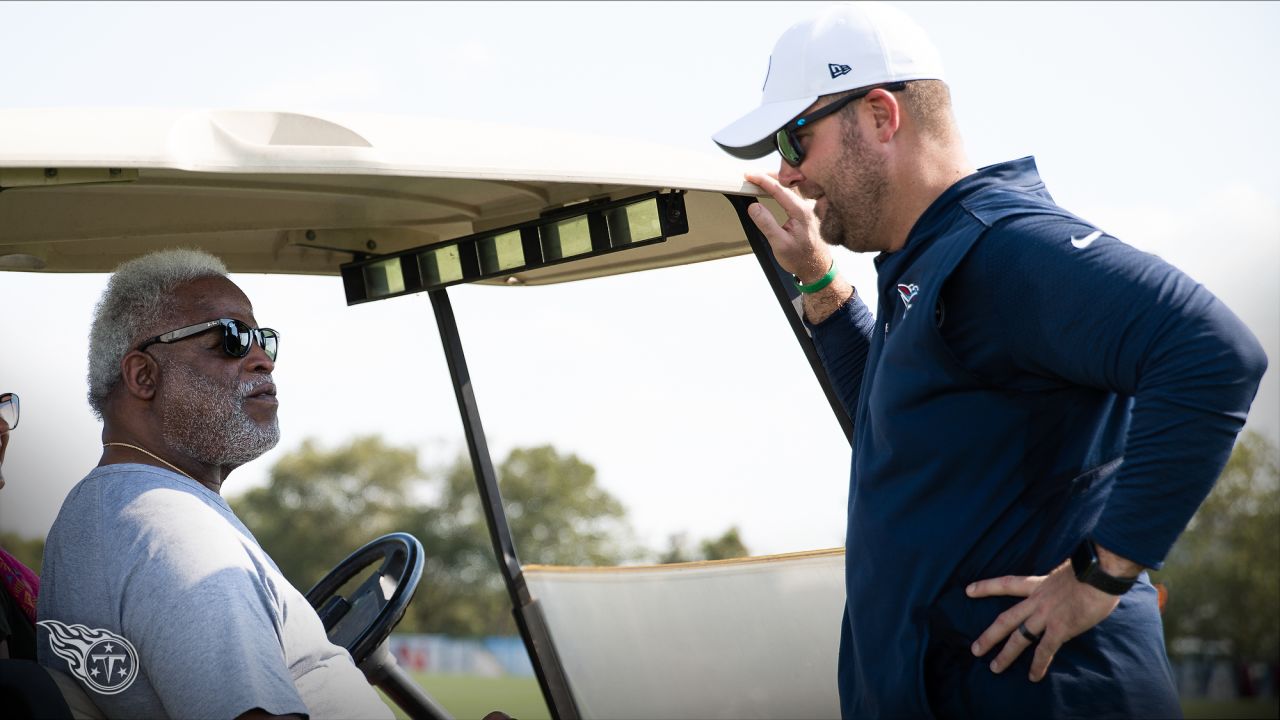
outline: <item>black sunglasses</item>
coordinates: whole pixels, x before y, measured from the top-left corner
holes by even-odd
[[[795,133],[801,128],[810,125],[820,119],[837,112],[854,101],[863,98],[875,89],[884,89],[890,92],[896,92],[905,88],[905,81],[865,87],[818,109],[808,115],[795,118],[777,131],[775,137],[775,145],[781,157],[792,167],[798,167],[804,160],[805,152]]]
[[[279,332],[268,328],[252,328],[242,321],[226,318],[222,318],[180,328],[149,339],[140,344],[137,349],[141,351],[153,344],[175,342],[195,336],[219,326],[223,328],[223,339],[222,348],[229,356],[241,358],[247,355],[255,340],[273,362],[277,357],[279,339]]]

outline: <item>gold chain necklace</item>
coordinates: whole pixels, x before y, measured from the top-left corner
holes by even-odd
[[[151,452],[143,448],[126,443],[116,442],[103,443],[104,448],[111,446],[119,446],[129,448],[141,452],[162,463],[173,470],[195,481],[195,478]]]

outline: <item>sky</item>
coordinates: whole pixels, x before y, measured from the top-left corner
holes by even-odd
[[[781,32],[823,3],[0,3],[0,108],[127,106],[381,113],[495,122],[637,139],[716,154],[710,135],[756,105],[772,46]],[[850,451],[752,256],[710,263],[539,288],[460,287],[450,290],[495,461],[513,447],[550,443],[595,465],[601,483],[625,503],[639,542],[658,549],[672,532],[706,538],[736,524],[753,554],[835,547],[843,542]],[[1274,119],[1280,115],[1280,91],[1271,74],[1279,64],[1280,5],[1272,3],[946,3],[897,3],[924,27],[941,51],[970,162],[976,167],[1033,154],[1056,201],[1111,234],[1174,263],[1224,300],[1261,339],[1272,363],[1247,426],[1280,442],[1280,176]],[[362,433],[417,447],[424,467],[442,467],[464,450],[462,431],[428,299],[415,296],[347,308],[338,277],[236,276],[262,323],[283,333],[275,377],[280,388],[280,447],[234,473],[223,488],[230,497],[264,481],[271,463],[310,436],[331,447]],[[23,421],[11,438],[0,499],[0,530],[44,534],[67,491],[98,461],[100,428],[84,401],[88,324],[107,276],[4,273],[0,275],[0,389],[22,395]],[[842,253],[838,264],[870,302],[875,292],[871,258]],[[742,168],[776,168],[775,155]],[[332,343],[335,326],[350,343]]]

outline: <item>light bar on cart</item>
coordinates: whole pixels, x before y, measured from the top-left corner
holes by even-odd
[[[657,243],[689,231],[682,192],[656,192],[621,200],[584,203],[548,213],[536,220],[430,245],[347,263],[340,267],[348,306],[475,281],[513,275],[522,271]]]

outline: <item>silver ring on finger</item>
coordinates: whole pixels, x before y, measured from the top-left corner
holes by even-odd
[[[1035,634],[1028,629],[1025,622],[1024,622],[1019,625],[1017,629],[1020,635],[1032,644],[1038,643],[1041,639],[1043,635],[1043,632],[1039,634]]]

